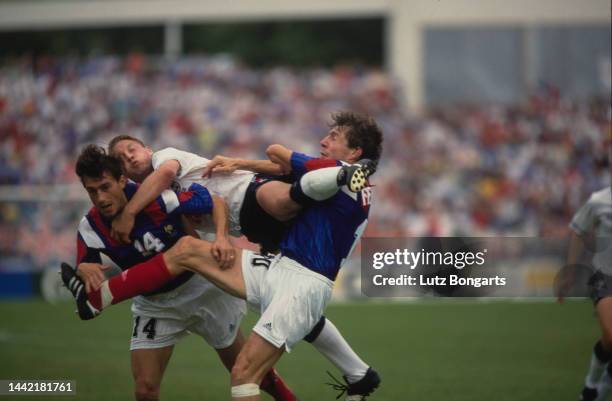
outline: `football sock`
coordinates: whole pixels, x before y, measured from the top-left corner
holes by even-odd
[[[612,353],[604,351],[601,341],[598,341],[594,347],[591,359],[589,370],[585,379],[585,385],[590,388],[596,388],[602,376],[604,369],[612,357]]]
[[[329,198],[335,195],[340,188],[337,181],[337,177],[341,167],[335,166],[311,171],[305,174],[297,181],[293,183],[290,191],[290,195],[293,200],[302,205],[311,203],[314,201],[321,201]]]
[[[260,385],[261,390],[269,394],[273,397],[275,401],[297,401],[297,399],[281,378],[273,368],[264,376]]]
[[[104,282],[100,288],[87,294],[89,302],[96,308],[100,310],[112,305],[141,294],[153,291],[160,287],[172,278],[163,258],[163,254],[159,254],[145,262],[136,265],[124,271],[119,275],[115,276]]]
[[[343,374],[350,383],[356,382],[363,378],[368,369],[368,365],[364,363],[361,359],[353,350],[332,322],[326,319],[324,325],[315,339],[311,342],[315,348],[335,365]]]
[[[608,365],[608,368],[601,378],[597,387],[597,393],[598,395],[595,401],[607,401],[609,396],[612,392],[612,365]]]

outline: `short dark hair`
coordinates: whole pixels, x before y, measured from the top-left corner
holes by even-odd
[[[108,153],[112,155],[114,153],[113,149],[117,143],[124,140],[128,140],[133,141],[138,143],[144,147],[146,147],[146,146],[143,141],[135,137],[128,135],[123,134],[125,135],[118,135],[112,138],[108,145]]]
[[[102,147],[92,144],[90,144],[83,149],[77,160],[76,167],[76,173],[83,182],[84,177],[97,179],[101,178],[106,171],[117,180],[123,175],[122,165],[120,159],[112,155],[107,154],[106,150]]]
[[[332,118],[333,122],[329,128],[342,127],[348,127],[346,135],[348,146],[353,149],[358,148],[362,148],[362,158],[366,158],[377,162],[381,158],[383,137],[382,131],[372,117],[360,115],[347,111],[343,111],[332,114]]]

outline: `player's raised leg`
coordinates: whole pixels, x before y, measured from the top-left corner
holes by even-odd
[[[191,271],[202,275],[226,292],[241,299],[246,299],[245,288],[241,265],[241,250],[236,248],[236,255],[234,263],[227,269],[221,270],[211,253],[211,243],[191,237],[185,236],[166,252],[155,256],[147,261],[136,265],[102,283],[101,287],[86,294],[82,281],[71,267],[63,262],[62,267],[62,280],[71,291],[77,302],[79,316],[84,320],[92,319],[105,308],[131,298],[157,289],[174,277],[185,271]]]
[[[291,219],[304,207],[316,202],[323,201],[332,197],[344,186],[355,192],[361,191],[367,184],[367,180],[376,170],[375,163],[365,159],[355,164],[337,166],[338,161],[327,159],[314,159],[310,161],[321,162],[309,164],[308,171],[292,184],[288,184],[280,181],[269,181],[257,189],[256,197],[259,204],[265,211],[279,221],[287,221]]]
[[[163,254],[164,263],[167,269],[173,276],[185,271],[190,271],[200,274],[224,291],[238,298],[246,299],[246,292],[242,268],[242,250],[239,248],[235,248],[235,256],[234,261],[230,267],[226,269],[220,269],[212,254],[210,242],[186,236],[181,238],[173,247]]]

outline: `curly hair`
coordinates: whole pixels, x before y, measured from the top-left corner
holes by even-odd
[[[122,165],[120,159],[112,155],[107,154],[106,150],[102,147],[92,144],[85,147],[80,154],[77,160],[76,167],[76,173],[82,181],[85,177],[98,179],[103,177],[104,172],[108,172],[113,177],[118,180],[123,174]]]
[[[333,113],[332,118],[333,122],[329,128],[344,127],[348,128],[346,135],[348,146],[353,149],[358,148],[362,148],[362,158],[367,158],[377,162],[381,156],[382,150],[383,134],[380,128],[372,117],[359,115],[355,113],[347,111]]]

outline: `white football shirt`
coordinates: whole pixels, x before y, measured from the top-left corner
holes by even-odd
[[[593,262],[595,268],[608,275],[612,275],[612,190],[610,186],[592,194],[589,199],[578,211],[574,216],[570,224],[570,228],[580,235],[594,235],[596,239]]]
[[[152,164],[154,169],[158,169],[160,165],[169,160],[175,160],[180,163],[180,167],[175,182],[173,185],[175,190],[187,190],[192,183],[197,183],[204,186],[213,194],[223,197],[228,204],[229,212],[229,226],[230,234],[236,236],[240,236],[240,210],[242,206],[247,188],[254,174],[248,171],[238,170],[230,174],[217,173],[208,178],[202,178],[202,171],[210,160],[189,152],[183,151],[173,148],[165,148],[152,154]],[[196,228],[201,231],[214,233],[215,231],[210,219],[205,219],[204,225]]]

